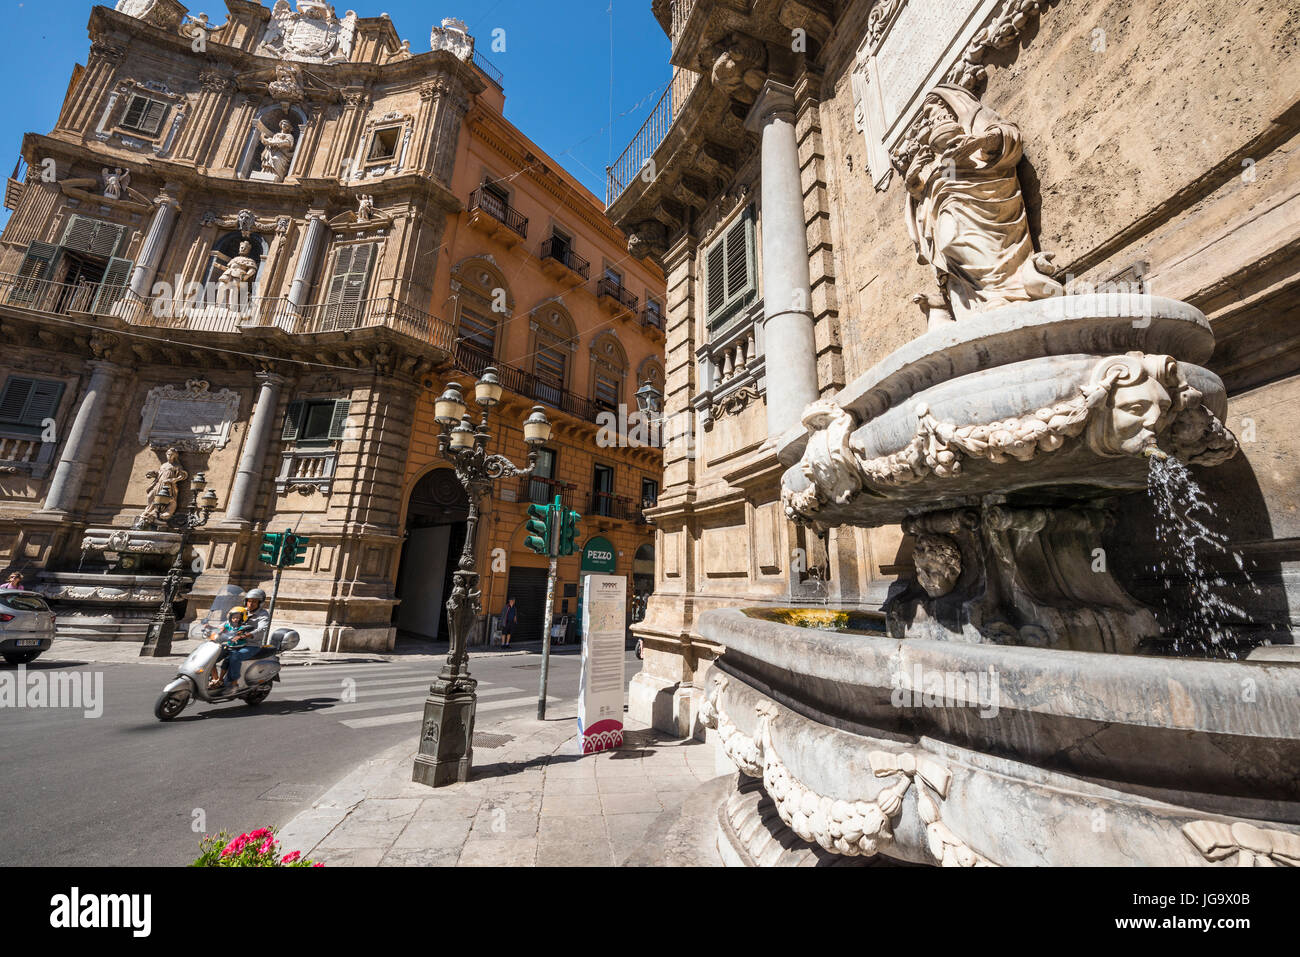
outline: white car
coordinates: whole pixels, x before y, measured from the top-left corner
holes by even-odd
[[[0,654],[12,665],[25,664],[32,661],[51,647],[55,632],[55,615],[40,595],[22,590],[0,589]]]

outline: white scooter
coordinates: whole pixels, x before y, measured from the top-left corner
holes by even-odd
[[[223,645],[216,641],[203,641],[182,664],[177,676],[163,690],[155,705],[155,717],[165,722],[176,718],[194,698],[209,703],[222,703],[239,699],[252,706],[260,704],[270,693],[273,683],[278,682],[281,668],[279,654],[296,648],[301,636],[294,630],[283,628],[276,630],[255,656],[244,660],[239,678],[230,691],[212,690],[210,684],[223,651]]]

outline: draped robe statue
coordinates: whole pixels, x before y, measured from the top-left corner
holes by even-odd
[[[956,320],[1010,303],[1041,299],[1063,294],[1063,287],[1049,276],[1051,255],[1034,253],[1016,168],[1023,151],[1019,127],[1004,121],[964,88],[941,84],[927,96],[916,146],[901,167],[908,193],[907,226],[918,253],[918,261],[933,267]]]

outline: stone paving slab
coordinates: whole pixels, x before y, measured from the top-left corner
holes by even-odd
[[[415,742],[395,746],[361,765],[280,830],[281,847],[330,866],[606,866],[650,862],[644,844],[671,829],[684,864],[714,863],[708,848],[686,848],[677,819],[703,807],[698,796],[704,786],[718,777],[711,745],[692,740],[680,741],[645,731],[634,748],[583,756],[579,753],[574,716],[567,715],[540,722],[530,718],[516,718],[477,728],[515,736],[507,747],[476,753],[479,762],[471,781],[434,790],[410,781]],[[707,842],[709,831],[687,826],[686,831]],[[657,855],[655,864],[678,863]]]

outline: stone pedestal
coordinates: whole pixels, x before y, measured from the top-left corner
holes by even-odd
[[[425,715],[418,753],[415,758],[412,780],[430,787],[439,787],[469,780],[473,760],[472,741],[476,710],[476,680],[469,678],[462,678],[449,682],[440,678],[430,687],[430,695],[425,704]]]

